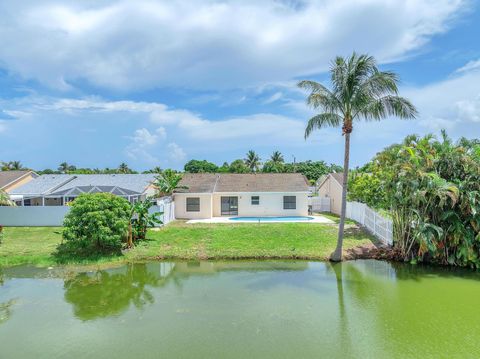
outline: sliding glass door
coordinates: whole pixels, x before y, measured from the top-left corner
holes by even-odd
[[[232,196],[224,197],[222,195],[221,200],[221,215],[238,215],[238,197],[230,197]]]

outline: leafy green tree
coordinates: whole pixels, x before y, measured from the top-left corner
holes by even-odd
[[[372,208],[383,209],[387,207],[386,194],[379,178],[369,173],[353,173],[349,181],[348,196],[349,200],[361,202],[366,204]]]
[[[191,160],[185,164],[184,168],[185,172],[194,173],[216,173],[218,170],[218,166],[213,163],[209,162],[205,160]]]
[[[239,159],[232,161],[229,167],[229,172],[232,173],[248,173],[251,171],[250,170],[245,163],[244,160]]]
[[[319,83],[307,80],[299,82],[298,86],[311,92],[307,99],[307,104],[316,110],[320,108],[321,112],[309,120],[305,131],[305,139],[315,130],[327,127],[342,127],[342,134],[345,138],[343,187],[342,196],[342,203],[337,246],[331,257],[332,261],[341,261],[345,220],[349,165],[350,145],[350,135],[353,129],[353,122],[363,119],[368,120],[380,120],[390,116],[396,116],[403,119],[415,118],[417,111],[413,105],[406,99],[398,96],[398,76],[392,72],[380,71],[374,58],[370,56],[353,54],[348,58],[336,57],[330,70],[332,90]]]
[[[63,162],[59,165],[58,170],[62,173],[70,173],[68,172],[72,171],[76,170],[76,167],[67,163],[68,162]]]
[[[267,173],[281,173],[285,172],[285,165],[282,163],[276,163],[270,160],[266,162],[265,162],[262,169],[262,172]]]
[[[230,165],[226,162],[224,162],[221,167],[218,168],[217,172],[220,173],[226,173],[230,172]]]
[[[71,205],[71,210],[65,217],[64,224],[63,237],[67,242],[71,249],[78,250],[84,254],[107,253],[119,253],[123,242],[127,237],[128,228],[131,216],[131,207],[129,203],[126,199],[107,193],[96,193],[92,194],[80,194]]]
[[[118,172],[121,174],[128,174],[133,173],[133,172],[126,163],[122,162],[119,166],[118,168]]]
[[[20,161],[11,161],[7,162],[3,162],[1,168],[2,171],[24,170],[26,170],[26,169]]]
[[[249,168],[250,172],[255,172],[259,169],[261,164],[260,162],[260,158],[256,152],[250,149],[247,153],[245,160],[244,160],[247,167]]]
[[[170,169],[166,169],[155,178],[154,186],[156,189],[156,196],[159,197],[170,195],[177,189],[184,189],[187,187],[179,185],[182,178],[182,175]]]

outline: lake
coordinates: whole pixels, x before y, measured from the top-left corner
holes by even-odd
[[[332,265],[324,262],[290,261],[245,261],[177,263],[159,262],[132,264],[108,270],[82,273],[22,266],[0,269],[0,358],[219,358],[455,358],[480,358],[480,276],[475,272],[366,260]]]

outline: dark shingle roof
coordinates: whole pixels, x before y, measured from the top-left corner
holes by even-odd
[[[306,179],[302,174],[296,173],[261,173],[259,174],[185,174],[180,183],[181,186],[187,186],[189,189],[181,189],[177,192],[198,193],[227,192],[308,192],[308,183]]]
[[[17,171],[13,170],[15,171],[0,171],[0,189],[17,180],[29,173],[32,172],[28,170],[22,171],[21,170]]]

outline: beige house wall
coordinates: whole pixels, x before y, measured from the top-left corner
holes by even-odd
[[[294,192],[290,193],[286,192],[278,193],[267,192],[263,193],[257,192],[244,192],[240,193],[213,193],[213,216],[217,217],[221,216],[221,197],[226,196],[234,196],[238,197],[238,216],[308,216],[308,194],[304,193]],[[296,196],[296,209],[283,209],[283,196]],[[259,205],[251,205],[251,196],[259,196]]]
[[[251,193],[244,192],[240,193],[224,193],[204,194],[174,194],[175,208],[175,217],[178,219],[204,219],[221,216],[221,196],[231,196],[238,197],[238,216],[308,216],[308,194],[296,192],[288,193],[273,193],[269,192],[263,193],[253,192]],[[200,212],[186,212],[186,197],[196,197],[200,198]],[[283,209],[283,196],[296,196],[296,209]],[[251,196],[260,196],[260,201],[259,205],[251,205]]]
[[[36,177],[33,176],[33,173],[28,173],[28,174],[14,182],[9,184],[2,189],[7,193],[8,193],[12,190],[29,182]]]
[[[175,219],[207,219],[212,217],[212,196],[210,193],[194,194],[174,194],[175,210]],[[186,201],[187,197],[195,197],[200,198],[200,212],[186,212]]]
[[[333,177],[329,175],[319,188],[318,191],[318,196],[323,197],[330,198],[331,212],[340,215],[341,211],[342,191],[342,187]]]

